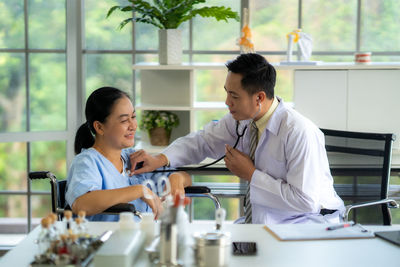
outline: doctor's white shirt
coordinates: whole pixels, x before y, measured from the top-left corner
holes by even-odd
[[[344,204],[333,188],[333,179],[330,172],[325,146],[324,136],[317,126],[287,105],[278,97],[279,104],[271,115],[265,128],[261,134],[255,153],[255,169],[250,184],[250,198],[252,206],[252,217],[253,223],[266,224],[316,222],[338,222],[339,215],[344,209]],[[199,163],[207,157],[216,159],[224,155],[226,144],[233,146],[237,138],[237,133],[242,134],[245,126],[250,124],[251,120],[241,121],[236,132],[236,123],[231,114],[227,114],[220,121],[207,124],[202,130],[178,139],[162,152],[168,157],[171,167],[175,167]],[[246,129],[236,148],[249,155],[250,141],[250,131]],[[323,216],[319,214],[322,208],[336,210],[334,214]]]

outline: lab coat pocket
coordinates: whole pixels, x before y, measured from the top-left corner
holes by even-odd
[[[287,172],[286,167],[286,162],[275,159],[274,157],[270,155],[266,155],[262,160],[264,162],[260,162],[260,166],[262,166],[261,170],[276,179],[281,179],[286,181],[286,176]]]

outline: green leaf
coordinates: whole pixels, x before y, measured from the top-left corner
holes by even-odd
[[[133,9],[133,7],[131,6],[126,6],[121,9],[120,10],[125,12],[128,11],[132,11]]]
[[[124,20],[120,23],[119,28],[120,29],[121,29],[128,23],[133,20],[133,18],[129,18]]]
[[[229,18],[230,19],[234,19],[239,22],[239,16],[237,12],[231,10],[231,8],[227,8],[222,6],[216,7],[218,6],[213,6],[211,7],[205,7],[198,9],[193,10],[190,13],[191,18],[197,15],[199,15],[203,17],[213,17],[218,21],[223,20],[227,22]]]
[[[118,6],[114,6],[110,8],[106,16],[107,19],[116,9],[120,9],[122,7]]]

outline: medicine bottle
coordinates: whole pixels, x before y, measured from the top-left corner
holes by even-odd
[[[49,218],[43,218],[41,221],[41,230],[38,237],[37,241],[36,241],[39,247],[39,252],[40,254],[44,254],[48,249],[50,246],[51,242],[53,238],[51,235],[50,228],[49,230],[50,225],[50,221]]]

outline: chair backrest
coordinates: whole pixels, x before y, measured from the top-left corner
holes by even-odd
[[[30,172],[28,176],[31,180],[42,179],[48,179],[50,180],[51,192],[51,198],[52,212],[56,214],[57,214],[58,218],[61,219],[63,214],[64,209],[69,209],[71,208],[67,205],[66,207],[65,197],[66,185],[67,181],[65,180],[57,180],[56,176],[52,173],[48,171],[38,171],[34,172]]]
[[[325,145],[328,155],[331,172],[335,180],[335,188],[340,197],[346,202],[355,203],[374,200],[384,199],[388,197],[388,193],[390,176],[392,144],[395,139],[395,134],[367,133],[321,129],[325,136]],[[390,213],[386,203],[382,207],[382,212],[384,224],[387,224],[390,219]],[[358,217],[363,220],[363,217],[371,217],[371,213],[362,215],[361,209]]]
[[[57,207],[60,208],[64,208],[66,207],[65,194],[66,190],[67,180],[58,180],[57,183]],[[68,209],[70,209],[68,205],[67,208]]]

